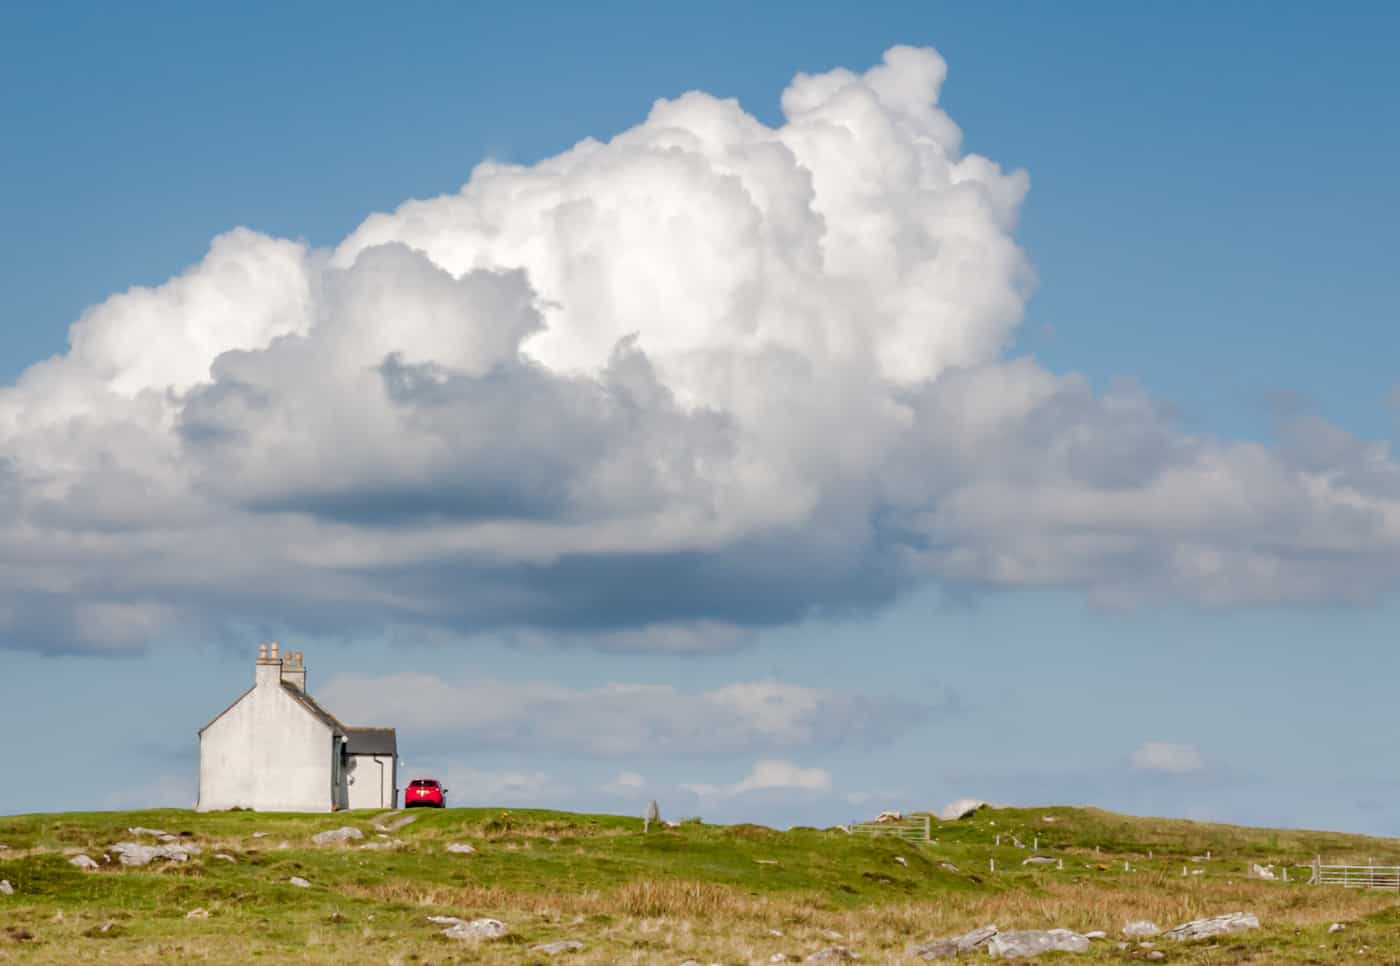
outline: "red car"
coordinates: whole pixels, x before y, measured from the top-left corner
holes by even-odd
[[[428,807],[445,808],[447,790],[437,780],[420,778],[411,781],[405,793],[405,807]]]

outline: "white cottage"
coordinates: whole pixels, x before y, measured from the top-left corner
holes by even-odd
[[[253,686],[200,730],[199,812],[239,807],[265,811],[323,812],[349,808],[394,808],[398,800],[396,731],[391,728],[349,728],[321,706],[306,692],[306,671],[301,651],[280,657],[277,643],[260,645]]]

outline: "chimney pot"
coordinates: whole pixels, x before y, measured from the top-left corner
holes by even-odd
[[[273,660],[278,659],[279,646],[277,642],[273,642],[269,645],[270,649],[270,655]]]
[[[261,643],[259,646],[259,652],[258,656],[260,660],[266,659],[268,655],[268,647],[267,643]]]

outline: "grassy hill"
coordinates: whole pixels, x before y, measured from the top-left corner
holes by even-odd
[[[541,811],[468,809],[381,814],[354,812],[314,816],[242,812],[202,814],[173,810],[0,817],[0,875],[16,892],[0,898],[0,963],[99,958],[105,962],[241,962],[257,958],[281,962],[682,963],[758,963],[780,953],[796,959],[829,945],[848,945],[869,962],[912,962],[907,946],[991,922],[1005,929],[1062,927],[1109,932],[1087,955],[1052,955],[1046,960],[1135,961],[1161,950],[1167,962],[1400,962],[1400,898],[1391,893],[1308,886],[1306,865],[1313,860],[1400,865],[1400,840],[1311,832],[1242,828],[1058,808],[986,809],[960,822],[933,822],[930,844],[850,835],[838,829],[776,831],[752,825],[716,826],[693,822],[643,833],[640,819]],[[1197,943],[1118,948],[1118,931],[1127,920],[1147,918],[1166,928],[1189,919],[1235,911],[1256,912],[1264,926],[1259,932]],[[201,850],[191,860],[128,868],[102,858],[116,842],[157,840],[127,832],[135,826],[160,829]],[[446,939],[429,915],[498,918],[511,927],[505,938],[481,942]],[[312,835],[347,825],[366,837],[343,845],[317,845]],[[1251,862],[1289,867],[1290,882],[1246,878]],[[558,940],[580,940],[585,949],[560,956],[533,952],[531,946]],[[80,851],[98,861],[100,869],[84,873],[69,862]],[[374,828],[410,816],[413,822],[384,834]],[[473,854],[448,853],[450,843],[469,843]],[[1056,861],[1039,865],[1021,864],[1033,853]]]

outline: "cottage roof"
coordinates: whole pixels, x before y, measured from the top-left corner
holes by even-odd
[[[347,749],[350,754],[380,755],[397,756],[396,732],[395,728],[348,728],[347,733]]]
[[[283,681],[281,687],[315,717],[331,728],[334,733],[340,735],[347,735],[350,730],[332,714],[321,706],[307,693]]]

